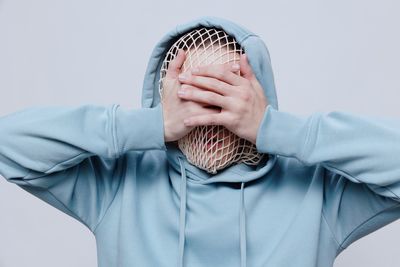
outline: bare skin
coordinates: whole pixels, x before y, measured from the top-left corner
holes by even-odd
[[[234,63],[238,63],[240,55],[231,53],[222,55],[214,52],[211,48],[207,50],[192,50],[185,52],[182,50],[178,51],[178,55],[170,63],[165,77],[163,83],[163,107],[165,135],[165,142],[177,141],[189,133],[196,126],[188,126],[183,123],[184,119],[192,113],[192,116],[208,114],[215,114],[220,112],[221,108],[201,102],[189,101],[179,97],[177,93],[181,88],[182,84],[178,78],[178,74],[185,74],[190,75],[190,67],[195,67],[206,62],[225,62],[234,60]],[[226,162],[233,154],[228,151],[232,151],[234,145],[233,140],[239,138],[225,128],[223,132],[218,132],[219,136],[216,136],[215,126],[205,126],[208,128],[206,132],[207,137],[203,139],[207,144],[198,143],[191,143],[193,151],[201,151],[210,155],[205,157],[207,166],[218,165],[222,162]],[[214,141],[212,137],[216,137],[218,141]]]
[[[188,115],[184,123],[189,126],[206,125],[222,125],[238,136],[256,144],[258,130],[266,108],[268,104],[264,91],[253,72],[245,54],[240,57],[240,69],[242,76],[235,74],[227,65],[223,64],[201,66],[195,69],[192,69],[189,75],[179,76],[180,81],[185,84],[180,88],[185,92],[179,95],[181,98],[192,101],[205,103],[211,105],[221,107],[221,112],[216,114]]]
[[[195,127],[185,125],[183,121],[188,115],[192,116],[206,114],[215,114],[219,112],[218,109],[207,107],[205,107],[210,105],[192,101],[187,101],[179,98],[177,93],[181,86],[182,85],[178,79],[178,75],[181,74],[181,69],[184,62],[185,62],[186,56],[184,51],[180,50],[174,60],[170,62],[163,84],[164,89],[163,92],[163,100],[162,104],[164,124],[164,136],[165,142],[170,142],[175,141],[181,138],[191,131]]]
[[[201,66],[194,69],[188,70],[180,74],[182,66],[185,60],[185,52],[179,51],[178,55],[170,64],[167,73],[164,86],[165,100],[163,104],[165,135],[165,141],[175,141],[189,133],[192,128],[198,125],[222,125],[237,135],[255,144],[259,126],[268,103],[261,86],[253,73],[245,55],[241,55],[239,67],[243,77],[233,73],[238,71],[236,64],[220,64]],[[220,109],[214,109],[209,107],[214,106],[220,107]],[[184,91],[184,94],[178,94],[178,91]]]

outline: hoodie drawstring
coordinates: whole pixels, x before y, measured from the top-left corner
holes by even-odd
[[[179,230],[179,248],[178,263],[178,267],[184,267],[183,263],[184,257],[185,234],[186,216],[186,190],[187,184],[186,186],[187,181],[186,176],[186,172],[180,158],[178,158],[180,163],[181,171],[181,175],[180,198],[180,209]]]
[[[240,247],[241,263],[241,267],[246,267],[246,258],[247,260],[246,253],[246,216],[245,212],[244,193],[244,186],[245,182],[242,182],[241,185],[240,205],[239,223],[240,227]]]
[[[185,236],[186,214],[186,202],[187,182],[186,171],[182,162],[180,158],[178,157],[180,163],[181,173],[180,198],[180,207],[179,230],[179,246],[178,263],[178,267],[184,267],[184,258]],[[240,245],[240,249],[241,267],[246,267],[246,231],[246,216],[245,211],[244,192],[244,188],[245,182],[241,182],[240,205],[239,219]]]

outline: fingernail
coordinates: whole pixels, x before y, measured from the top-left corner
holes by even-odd
[[[232,65],[232,69],[235,71],[239,70],[240,69],[240,65],[236,63]]]
[[[184,95],[185,93],[185,89],[187,86],[186,85],[182,85],[180,89],[178,91],[178,95]]]
[[[179,80],[183,81],[187,80],[187,76],[185,74],[181,74],[178,76]]]

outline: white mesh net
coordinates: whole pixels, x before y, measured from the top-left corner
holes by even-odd
[[[214,174],[219,170],[224,168],[234,163],[239,163],[243,162],[249,165],[257,165],[261,160],[264,154],[258,152],[255,145],[249,141],[236,135],[225,127],[221,125],[209,125],[205,126],[196,126],[185,136],[178,140],[178,147],[186,156],[189,162],[206,171]],[[223,31],[218,29],[202,27],[191,31],[185,34],[176,41],[170,48],[165,57],[160,70],[159,90],[161,101],[163,100],[163,80],[166,74],[168,68],[169,62],[175,58],[179,49],[183,49],[186,54],[186,59],[181,69],[184,72],[193,67],[212,64],[221,64],[233,62],[239,63],[240,57],[243,51],[239,44],[233,38]]]

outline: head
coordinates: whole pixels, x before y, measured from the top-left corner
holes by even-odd
[[[255,165],[259,163],[263,155],[257,152],[255,145],[245,139],[241,138],[230,131],[222,125],[195,126],[188,134],[177,141],[177,145],[191,163],[202,169],[215,174],[217,171],[235,163],[243,162],[248,164]],[[203,65],[231,63],[239,63],[240,55],[244,52],[235,39],[223,31],[218,29],[202,27],[194,30],[185,34],[174,43],[169,50],[165,58],[161,69],[160,82],[160,95],[162,99],[162,80],[168,68],[168,64],[176,55],[179,49],[185,50],[186,54],[186,59],[180,71],[184,72],[194,67]]]

